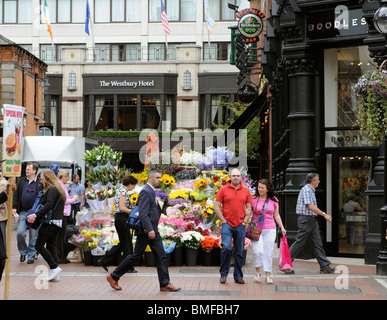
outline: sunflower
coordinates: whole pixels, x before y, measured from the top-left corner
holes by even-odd
[[[136,204],[138,200],[138,195],[139,194],[135,193],[131,195],[130,200],[132,204]]]

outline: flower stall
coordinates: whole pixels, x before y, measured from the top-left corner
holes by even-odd
[[[148,159],[150,168],[156,168],[162,171],[161,183],[156,193],[162,212],[159,223],[158,230],[163,240],[164,247],[171,264],[177,266],[185,265],[192,266],[199,264],[204,265],[219,265],[221,241],[220,232],[220,223],[214,210],[214,203],[218,190],[230,180],[229,175],[225,169],[232,156],[226,149],[220,149],[208,148],[204,155],[191,151],[171,151],[169,159],[174,159],[174,163],[153,166],[152,158]],[[137,173],[130,170],[110,167],[105,159],[103,169],[100,164],[93,162],[94,167],[88,171],[87,178],[91,178],[93,187],[86,195],[90,208],[80,219],[81,233],[73,237],[72,242],[93,255],[100,255],[107,251],[111,245],[118,241],[111,219],[106,214],[96,218],[95,212],[105,213],[113,208],[111,204],[107,205],[106,199],[113,199],[119,183],[126,174],[131,174],[138,180],[138,184],[134,190],[129,193],[133,204],[137,203],[139,193],[147,181],[147,173],[149,169]],[[110,153],[99,147],[95,154],[89,151],[88,158],[101,160],[97,155]],[[246,172],[242,172],[244,185],[252,191],[252,182]],[[157,160],[168,158],[165,151],[162,151],[163,155],[150,155]],[[224,161],[220,161],[214,155],[219,149]],[[149,249],[146,253],[146,261],[152,254]],[[245,248],[251,245],[246,238]],[[90,201],[96,200],[97,205],[92,205]],[[107,234],[107,227],[111,228]],[[133,237],[134,242],[137,237]]]

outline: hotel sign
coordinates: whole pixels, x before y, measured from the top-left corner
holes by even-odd
[[[143,87],[154,87],[155,85],[155,80],[146,81],[142,80],[137,81],[117,80],[99,80],[99,86],[102,87],[130,87],[136,89],[134,88]]]

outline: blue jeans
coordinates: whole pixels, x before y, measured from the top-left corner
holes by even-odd
[[[242,269],[243,263],[244,240],[245,238],[245,226],[242,224],[237,227],[232,227],[227,222],[222,225],[221,231],[222,245],[220,257],[220,271],[221,277],[227,277],[230,267],[231,263],[232,245],[232,240],[233,238],[234,254],[234,280],[242,279],[243,277]]]
[[[37,252],[35,248],[35,244],[38,236],[39,230],[35,230],[31,228],[29,230],[29,242],[27,246],[26,237],[27,231],[26,218],[29,211],[20,211],[19,214],[19,219],[17,229],[17,246],[19,251],[21,255],[27,255],[27,260],[34,260],[34,257]]]

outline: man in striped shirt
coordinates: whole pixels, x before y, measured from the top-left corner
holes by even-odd
[[[317,202],[315,194],[315,190],[318,186],[320,182],[318,173],[309,173],[306,178],[306,185],[301,190],[297,199],[296,212],[298,216],[298,228],[299,228],[296,239],[290,248],[290,254],[293,261],[309,238],[313,241],[313,251],[320,266],[320,273],[334,273],[335,269],[330,267],[330,262],[327,258],[325,253],[320,235],[319,227],[317,219],[319,215],[324,217],[327,221],[332,222],[332,217],[321,210],[317,206]],[[294,273],[294,270],[282,270],[286,273]]]

